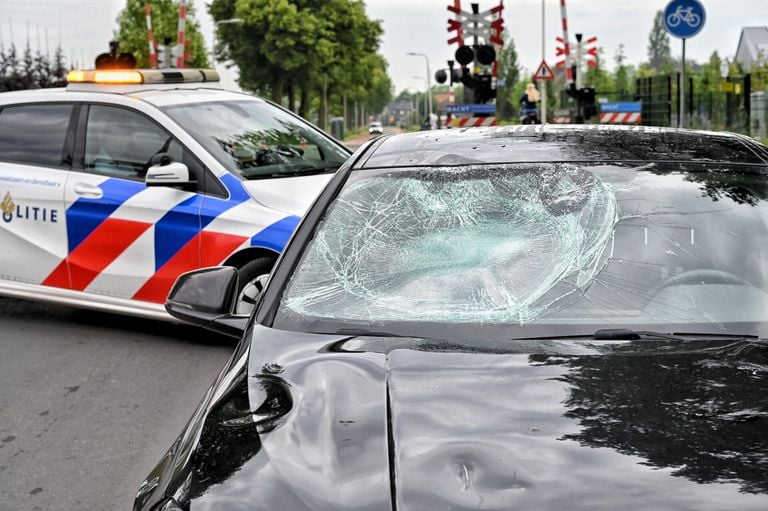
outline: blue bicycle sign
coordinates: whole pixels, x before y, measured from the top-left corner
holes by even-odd
[[[689,38],[695,35],[700,31],[704,24],[705,18],[705,11],[703,5],[697,0],[672,0],[667,6],[664,13],[664,20],[667,31],[672,35],[679,38]]]

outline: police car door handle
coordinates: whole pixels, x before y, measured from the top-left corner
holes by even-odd
[[[92,198],[102,198],[104,191],[99,187],[84,183],[76,183],[73,189],[75,194],[85,197]]]

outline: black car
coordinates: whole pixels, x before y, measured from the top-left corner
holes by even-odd
[[[517,126],[381,136],[360,149],[333,178],[305,216],[272,273],[250,318],[231,315],[238,272],[221,266],[180,276],[165,305],[178,318],[243,338],[179,438],[139,488],[135,510],[430,510],[434,509],[553,510],[768,510],[768,155],[768,148],[744,136],[655,128]]]

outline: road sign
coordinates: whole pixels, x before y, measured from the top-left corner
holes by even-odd
[[[600,104],[600,112],[641,112],[641,102],[605,102]]]
[[[446,114],[465,114],[469,113],[476,114],[496,114],[496,104],[450,104],[445,107]]]
[[[703,5],[697,0],[671,0],[665,9],[664,14],[665,27],[670,34],[676,37],[684,39],[695,36],[703,27],[705,22],[705,11]]]
[[[551,69],[547,64],[545,60],[543,60],[533,76],[533,80],[554,80],[554,75]]]

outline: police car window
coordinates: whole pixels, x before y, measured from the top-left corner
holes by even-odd
[[[0,110],[0,160],[5,161],[56,167],[60,166],[69,168],[70,164],[69,159],[64,153],[65,139],[73,106],[66,104],[44,104],[7,107]]]
[[[245,100],[175,105],[164,109],[167,114],[184,127],[215,157],[230,170],[246,179],[279,177],[335,171],[348,157],[347,153],[320,133],[281,109],[260,101]]]
[[[148,119],[137,113],[121,108],[93,104],[89,109],[86,135],[84,168],[90,172],[124,178],[144,178],[154,156],[161,153],[167,153],[176,161],[182,161],[182,147],[172,136]]]

